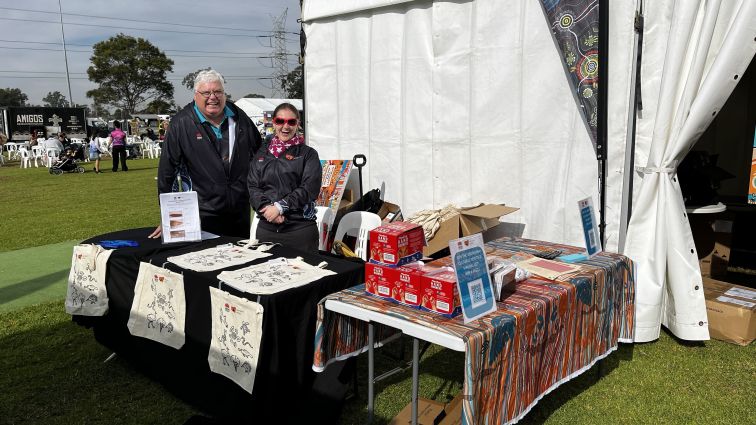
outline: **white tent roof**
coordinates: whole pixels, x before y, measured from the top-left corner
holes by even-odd
[[[299,110],[303,110],[303,104],[301,99],[279,99],[257,98],[242,98],[233,103],[243,110],[252,120],[255,123],[263,117],[263,112],[268,111],[273,111],[276,107],[282,103],[289,103],[293,105]]]

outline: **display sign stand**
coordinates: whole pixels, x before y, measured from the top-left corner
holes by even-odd
[[[473,235],[450,241],[449,246],[453,261],[465,324],[497,310],[496,299],[490,279],[490,275],[485,255],[483,238],[481,232]]]

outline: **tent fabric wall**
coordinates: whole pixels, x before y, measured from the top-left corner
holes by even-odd
[[[750,0],[734,1],[666,1],[646,2],[646,31],[644,40],[642,72],[643,114],[637,121],[636,140],[636,164],[640,165],[625,251],[638,265],[636,312],[636,342],[657,340],[662,323],[678,337],[687,340],[705,340],[709,338],[706,312],[698,260],[675,169],[713,119],[731,93],[756,52],[756,2]]]
[[[525,223],[524,236],[581,245],[583,241],[576,201],[591,196],[598,200],[597,163],[589,136],[577,108],[539,0],[511,2],[476,0],[451,2],[415,1],[355,12],[353,8],[318,10],[322,2],[306,1],[303,10],[307,40],[305,74],[308,143],[319,151],[321,158],[349,158],[361,152],[369,157],[365,173],[367,188],[386,186],[385,199],[400,204],[407,214],[452,203],[463,206],[481,202],[496,202],[521,207],[521,212],[507,218]],[[630,17],[619,27],[632,34],[632,7]],[[621,194],[621,178],[620,187],[612,192],[616,204]],[[624,147],[624,116],[619,129]],[[611,207],[611,213],[619,217],[619,205]],[[609,234],[616,244],[617,225]],[[626,95],[622,96],[623,109],[627,107]],[[630,86],[624,76],[623,89]]]

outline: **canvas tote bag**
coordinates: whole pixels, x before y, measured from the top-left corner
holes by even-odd
[[[147,338],[159,342],[176,349],[181,348],[185,342],[185,313],[186,307],[183,275],[145,262],[141,262],[136,284],[134,297],[127,326],[132,335]]]
[[[251,394],[253,389],[259,354],[259,349],[262,333],[263,307],[258,303],[232,295],[215,287],[210,287],[212,328],[210,349],[208,359],[210,370],[229,378],[246,391]]]
[[[67,292],[65,304],[66,312],[73,315],[94,316],[103,316],[108,310],[108,297],[105,283],[107,262],[112,251],[104,249],[98,245],[88,244],[74,246],[67,288]]]

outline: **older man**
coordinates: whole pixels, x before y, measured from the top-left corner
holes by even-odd
[[[246,181],[250,159],[262,144],[260,134],[246,114],[231,103],[227,105],[223,77],[215,69],[197,73],[194,85],[194,100],[173,117],[164,142],[158,173],[158,192],[163,193],[177,191],[177,176],[182,176],[183,191],[188,187],[197,192],[202,229],[215,234],[244,237],[249,235],[250,221],[250,204]],[[149,237],[160,237],[162,230],[159,226]]]

